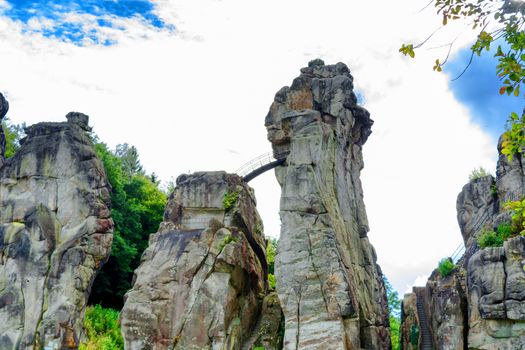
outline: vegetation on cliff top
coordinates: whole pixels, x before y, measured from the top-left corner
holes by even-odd
[[[451,258],[444,258],[439,262],[438,267],[438,271],[441,277],[445,277],[449,276],[456,267],[456,265],[452,260]]]

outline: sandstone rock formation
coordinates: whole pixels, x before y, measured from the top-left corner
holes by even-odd
[[[417,310],[416,301],[416,293],[411,293],[405,295],[402,301],[401,308],[401,317],[404,321],[400,328],[400,348],[406,350],[415,350],[419,349],[420,337],[420,331],[419,327],[420,323]]]
[[[319,59],[310,63],[293,82],[291,86],[282,88],[276,95],[265,122],[276,158],[287,157],[284,165],[276,169],[276,176],[282,189],[280,206],[281,232],[275,265],[277,290],[285,317],[284,349],[390,349],[389,327],[386,294],[381,271],[376,262],[375,252],[367,237],[368,226],[359,174],[363,166],[362,147],[370,133],[372,122],[367,111],[356,105],[356,98],[353,92],[353,79],[345,64],[326,65]]]
[[[262,230],[262,223],[255,207],[255,199],[252,191],[239,176],[222,172],[202,172],[189,175],[181,175],[177,180],[177,187],[170,197],[159,231],[150,238],[149,246],[143,255],[141,264],[135,272],[133,288],[127,294],[121,317],[122,330],[127,350],[150,349],[241,349],[243,344],[254,339],[251,332],[255,329],[260,331],[261,306],[266,310],[274,308],[275,300],[262,302],[267,290],[267,265],[265,253],[266,246]],[[272,342],[266,338],[261,340]]]
[[[110,191],[102,164],[97,157],[88,135],[88,116],[78,113],[67,114],[68,121],[61,123],[40,123],[26,128],[27,135],[19,151],[0,168],[0,349],[76,349],[81,335],[83,316],[89,292],[96,273],[109,255],[113,236],[112,231],[113,225],[108,207],[110,200]],[[0,98],[0,116],[4,115],[7,104]]]
[[[9,105],[7,101],[1,93],[0,94],[0,167],[2,167],[5,161],[5,152],[6,142],[5,135],[3,129],[1,125],[3,119],[7,113],[9,108]]]
[[[522,199],[525,193],[525,175],[519,155],[510,161],[501,152],[501,138],[498,147],[500,152],[495,180],[492,175],[472,180],[464,187],[457,200],[458,221],[465,245],[465,253],[450,276],[442,277],[435,270],[424,288],[416,288],[413,297],[405,296],[405,300],[417,300],[424,305],[425,314],[429,317],[430,330],[435,348],[460,350],[465,348],[489,350],[508,349],[523,349],[525,342],[525,237],[518,236],[508,239],[502,247],[480,248],[477,239],[484,229],[495,229],[499,224],[510,221],[510,214],[502,208],[505,201]],[[414,320],[402,319],[403,330]],[[419,320],[417,326],[422,327]]]

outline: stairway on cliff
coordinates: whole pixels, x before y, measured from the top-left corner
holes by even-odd
[[[251,334],[250,338],[245,341],[242,347],[242,350],[250,350],[254,348],[255,343],[260,335],[260,331],[262,323],[262,317],[259,317],[255,326]]]
[[[421,345],[420,350],[433,350],[432,337],[428,325],[427,318],[424,306],[419,297],[418,297],[416,302],[420,328],[421,341]]]

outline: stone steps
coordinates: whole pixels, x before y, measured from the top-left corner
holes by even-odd
[[[433,350],[432,337],[427,325],[427,320],[426,313],[424,307],[422,303],[418,298],[416,303],[419,320],[420,326],[420,331],[421,339],[420,350]]]
[[[261,315],[258,319],[256,324],[251,334],[250,338],[245,341],[242,347],[242,350],[250,350],[253,348],[256,341],[258,337],[262,322],[261,323],[262,319]]]

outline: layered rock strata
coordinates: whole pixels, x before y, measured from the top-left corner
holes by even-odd
[[[465,253],[450,276],[443,277],[435,270],[417,298],[424,304],[430,318],[431,330],[436,349],[457,350],[468,348],[488,350],[509,349],[522,349],[525,342],[525,237],[518,236],[507,239],[502,247],[479,248],[478,239],[485,229],[496,230],[500,224],[510,222],[510,213],[502,208],[505,202],[523,199],[525,178],[521,157],[516,156],[510,161],[501,152],[501,138],[498,147],[500,152],[497,167],[496,178],[488,176],[472,180],[464,186],[457,200],[458,221],[465,245]],[[406,328],[405,324],[413,321],[404,318],[402,328]]]
[[[83,317],[88,295],[96,273],[109,255],[113,237],[112,232],[113,225],[108,207],[110,202],[110,190],[102,163],[97,157],[91,141],[86,133],[89,129],[87,116],[79,113],[71,113],[66,116],[69,121],[61,123],[41,123],[28,127],[20,149],[0,169],[0,349],[77,349],[82,331]],[[0,98],[0,108],[4,113],[6,104]]]
[[[260,317],[264,297],[267,290],[267,266],[262,223],[256,209],[256,202],[252,191],[239,176],[222,172],[203,172],[190,175],[181,175],[177,180],[177,186],[169,199],[159,231],[150,238],[149,246],[143,254],[141,264],[135,272],[133,287],[127,294],[121,317],[122,330],[127,350],[150,349],[241,349],[243,344],[251,339]]]
[[[285,163],[276,169],[276,176],[282,190],[280,204],[281,232],[275,265],[277,290],[285,317],[284,349],[390,349],[389,327],[386,294],[381,271],[376,262],[375,252],[367,237],[368,225],[359,173],[363,167],[362,148],[371,132],[372,121],[367,111],[356,105],[356,97],[353,92],[353,79],[348,68],[342,63],[327,66],[319,59],[310,63],[293,82],[291,86],[282,88],[276,95],[265,121],[269,139],[277,159],[286,157]]]

